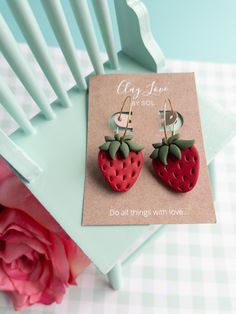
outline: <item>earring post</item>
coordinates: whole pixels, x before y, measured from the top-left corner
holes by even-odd
[[[132,112],[132,100],[131,96],[128,95],[123,102],[121,107],[119,117],[118,115],[118,120],[121,121],[121,115],[123,111],[124,107],[127,102],[128,99],[130,103],[129,104],[129,112],[127,121],[124,133],[122,137],[123,138],[124,138],[127,132],[128,126],[129,125]]]

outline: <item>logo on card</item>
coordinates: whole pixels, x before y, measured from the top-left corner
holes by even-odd
[[[150,100],[140,100],[141,97],[155,96],[159,96],[164,93],[168,92],[168,90],[169,90],[167,86],[159,86],[155,80],[152,81],[147,84],[143,87],[143,88],[135,86],[130,80],[123,79],[125,80],[120,81],[120,82],[117,87],[117,94],[120,95],[131,95],[134,102],[134,105],[156,105]]]

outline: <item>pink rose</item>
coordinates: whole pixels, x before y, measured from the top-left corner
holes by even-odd
[[[6,292],[13,302],[15,309],[19,310],[36,303],[50,304],[54,302],[61,303],[67,286],[76,284],[75,278],[91,263],[87,257],[31,193],[3,160],[0,159],[0,289]]]

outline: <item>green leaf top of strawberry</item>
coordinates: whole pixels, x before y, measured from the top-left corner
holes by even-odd
[[[105,136],[105,143],[100,146],[99,147],[100,150],[104,151],[108,151],[110,156],[112,160],[114,160],[117,152],[119,151],[121,154],[123,158],[127,158],[129,155],[130,151],[137,152],[141,151],[144,147],[132,141],[132,135],[130,134],[126,134],[125,136],[121,136],[119,135],[121,134],[117,133],[113,136]]]
[[[190,148],[194,143],[196,141],[192,140],[181,140],[180,138],[180,134],[176,134],[168,138],[163,138],[161,143],[156,143],[152,144],[154,148],[154,150],[150,156],[150,158],[155,159],[159,159],[163,165],[167,165],[167,159],[169,154],[173,155],[174,156],[178,159],[180,160],[181,158],[181,151],[186,148]]]

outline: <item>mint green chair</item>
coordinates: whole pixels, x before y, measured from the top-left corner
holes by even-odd
[[[33,71],[21,53],[15,40],[3,17],[0,17],[0,50],[28,92],[40,109],[40,113],[29,121],[22,109],[18,105],[17,100],[2,78],[0,85],[0,102],[19,125],[19,129],[9,137],[0,129],[0,154],[9,163],[26,185],[88,256],[102,274],[107,274],[113,289],[120,289],[122,281],[122,268],[135,257],[146,244],[164,228],[160,225],[116,226],[81,226],[85,171],[86,133],[86,126],[88,91],[87,78],[82,77],[80,61],[76,57],[75,48],[63,9],[59,0],[41,0],[44,10],[75,80],[75,87],[68,91],[65,90],[53,62],[41,31],[27,0],[7,0],[10,8],[37,61],[58,98],[54,103],[49,104],[46,97],[38,87]],[[122,50],[117,53],[112,32],[112,23],[107,0],[93,0],[93,6],[109,59],[105,64],[102,63],[91,14],[86,0],[69,0],[71,6],[94,69],[93,75],[107,73],[129,73],[162,72],[168,71],[164,67],[164,57],[150,30],[147,10],[141,1],[135,0],[115,0],[115,6]],[[236,118],[217,105],[200,96],[200,110],[207,157],[212,180],[214,183],[213,160],[219,150],[231,139],[235,132]]]

